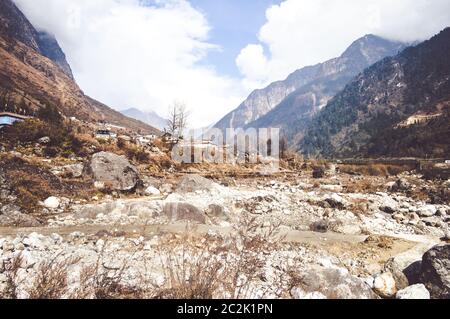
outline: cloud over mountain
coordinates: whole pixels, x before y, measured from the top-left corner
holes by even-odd
[[[214,120],[220,114],[224,114],[241,101],[242,96],[236,80],[217,74],[213,67],[201,63],[210,50],[217,50],[216,46],[208,42],[210,27],[204,15],[192,7],[189,2],[182,0],[158,1],[120,0],[14,0],[36,28],[47,30],[56,36],[66,54],[77,81],[86,93],[118,109],[123,109],[133,106],[139,106],[143,111],[152,110],[164,115],[169,104],[176,100],[183,100],[192,111],[192,126],[201,126]]]
[[[446,0],[398,0],[394,1],[384,0],[286,0],[280,4],[270,7],[266,13],[267,20],[264,26],[260,29],[259,36],[260,43],[251,44],[244,48],[236,60],[237,65],[245,78],[243,83],[250,87],[261,86],[273,81],[285,78],[290,72],[301,67],[321,62],[339,54],[355,39],[365,34],[375,34],[393,40],[410,41],[423,40],[432,36],[450,24],[450,2]]]

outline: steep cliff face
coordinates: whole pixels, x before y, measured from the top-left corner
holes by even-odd
[[[438,35],[416,47],[408,48],[399,55],[385,59],[375,64],[363,72],[340,93],[331,100],[310,125],[298,147],[305,154],[321,154],[328,157],[335,156],[428,156],[445,157],[450,156],[450,123],[449,119],[450,95],[450,61],[447,56],[450,49],[450,28],[447,28]]]
[[[352,78],[368,66],[386,56],[393,55],[397,53],[406,46],[401,43],[389,41],[372,35],[368,35],[356,41],[346,50],[342,56],[314,66],[309,66],[296,71],[290,75],[286,80],[273,83],[264,89],[255,91],[237,108],[216,124],[215,127],[222,129],[230,127],[276,127],[287,128],[293,124],[286,121],[302,120],[304,115],[311,116],[318,107],[322,106]]]
[[[86,121],[107,121],[120,126],[151,133],[158,133],[158,130],[137,120],[131,119],[88,97],[83,93],[74,80],[69,66],[61,49],[54,38],[46,33],[38,32],[14,4],[11,0],[0,0],[0,96],[8,96],[9,101],[16,104],[25,104],[32,109],[37,109],[46,104],[55,105],[65,116],[73,116]]]
[[[72,79],[74,79],[73,76],[72,71],[64,53],[60,47],[55,37],[52,35],[44,31],[42,31],[37,33],[37,39],[39,47],[39,51],[40,51],[42,55],[48,58],[54,62]]]
[[[0,3],[0,35],[10,41],[18,41],[22,43],[28,47],[35,50],[35,51],[39,51],[39,46],[37,40],[37,32],[33,26],[11,0],[2,0]]]
[[[73,79],[72,71],[66,59],[66,57],[59,45],[55,37],[44,31],[37,31],[34,27],[12,1],[8,0],[0,1],[0,34],[6,41],[11,43],[15,41],[20,42],[56,63],[67,75]]]

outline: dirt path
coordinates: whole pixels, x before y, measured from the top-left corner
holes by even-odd
[[[187,229],[187,224],[182,222],[177,223],[154,225],[86,225],[55,227],[33,227],[27,228],[5,227],[0,227],[0,237],[12,236],[13,237],[22,234],[29,234],[35,232],[44,235],[49,235],[56,233],[64,237],[74,232],[81,232],[87,235],[94,235],[100,232],[107,231],[111,233],[119,233],[124,236],[131,237],[141,236],[148,237],[164,233],[184,233]],[[330,232],[324,233],[320,233],[309,231],[299,231],[292,230],[288,231],[281,231],[279,236],[283,238],[285,242],[298,243],[305,243],[325,245],[330,245],[342,243],[345,244],[356,244],[363,243],[368,236],[362,235],[353,235],[334,233]],[[211,231],[226,235],[232,231],[232,227],[225,227],[210,225],[196,225],[191,231],[201,236]],[[403,235],[403,236],[398,235],[398,240],[413,242],[428,242],[434,239],[423,236]]]

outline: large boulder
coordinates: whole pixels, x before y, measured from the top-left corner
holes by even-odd
[[[329,299],[376,299],[377,297],[369,286],[361,279],[351,275],[346,269],[340,268],[335,268],[319,266],[316,266],[311,269],[306,271],[302,276],[299,283],[296,287],[295,294],[291,290],[291,295],[295,298],[304,298],[301,296],[307,296],[319,293]]]
[[[389,272],[385,272],[375,277],[374,284],[374,291],[379,295],[384,298],[389,298],[394,297],[397,291],[396,284],[396,282],[393,275]]]
[[[194,221],[202,224],[206,224],[206,218],[205,214],[196,207],[190,204],[186,203],[176,202],[171,203],[166,203],[163,209],[163,212],[170,220],[174,221],[185,220]]]
[[[417,214],[421,217],[431,217],[437,214],[437,210],[436,206],[432,205],[424,205],[417,210]]]
[[[89,162],[84,166],[84,174],[92,178],[94,182],[95,187],[99,189],[107,189],[121,191],[133,191],[141,182],[138,171],[124,156],[120,156],[112,153],[104,152],[99,152],[101,153],[94,154]]]
[[[67,166],[62,167],[64,174],[68,175],[74,178],[77,178],[82,177],[83,170],[84,168],[82,164],[76,163],[78,164],[65,165]]]
[[[221,187],[216,183],[199,175],[191,174],[183,177],[178,186],[176,190],[180,193],[186,193],[200,191],[210,191],[215,189],[217,190]]]
[[[436,246],[424,254],[422,260],[421,277],[421,281],[430,292],[432,299],[450,299],[450,245],[446,245],[444,246]]]
[[[430,294],[429,292],[423,284],[417,284],[405,288],[405,289],[398,291],[396,295],[396,299],[417,299],[415,300],[422,299],[430,299]]]
[[[42,225],[41,222],[31,215],[22,213],[19,207],[13,205],[7,204],[9,205],[0,205],[0,227],[37,227]]]

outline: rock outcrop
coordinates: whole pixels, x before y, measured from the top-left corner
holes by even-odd
[[[398,291],[396,295],[396,299],[416,299],[414,300],[421,299],[430,299],[430,294],[429,292],[423,284],[417,284],[405,288],[405,289]]]
[[[328,268],[319,266],[311,269],[304,274],[301,279],[301,283],[296,288],[298,289],[291,291],[292,297],[305,298],[308,294],[315,293],[313,298],[317,298],[318,293],[328,299],[376,299],[376,296],[367,284],[362,280],[349,274],[346,269],[336,268]]]
[[[220,186],[212,181],[201,176],[192,174],[193,175],[186,175],[180,182],[176,190],[180,193],[185,193],[201,191],[210,191],[216,189],[218,189]]]
[[[422,260],[421,277],[421,281],[429,291],[433,299],[450,299],[450,245],[446,245],[444,246],[438,246],[433,248],[424,254]]]
[[[206,224],[206,218],[205,214],[196,207],[190,204],[186,203],[166,203],[163,209],[163,214],[167,216],[170,220],[175,221],[185,220],[198,222],[202,224]]]
[[[140,181],[141,182],[137,168],[130,164],[130,162],[123,156],[119,156],[115,154],[106,152],[99,152],[101,153],[94,154],[89,162],[85,165],[84,172],[85,175],[93,179],[94,186],[99,189],[106,189],[121,191],[131,191],[135,189]]]

